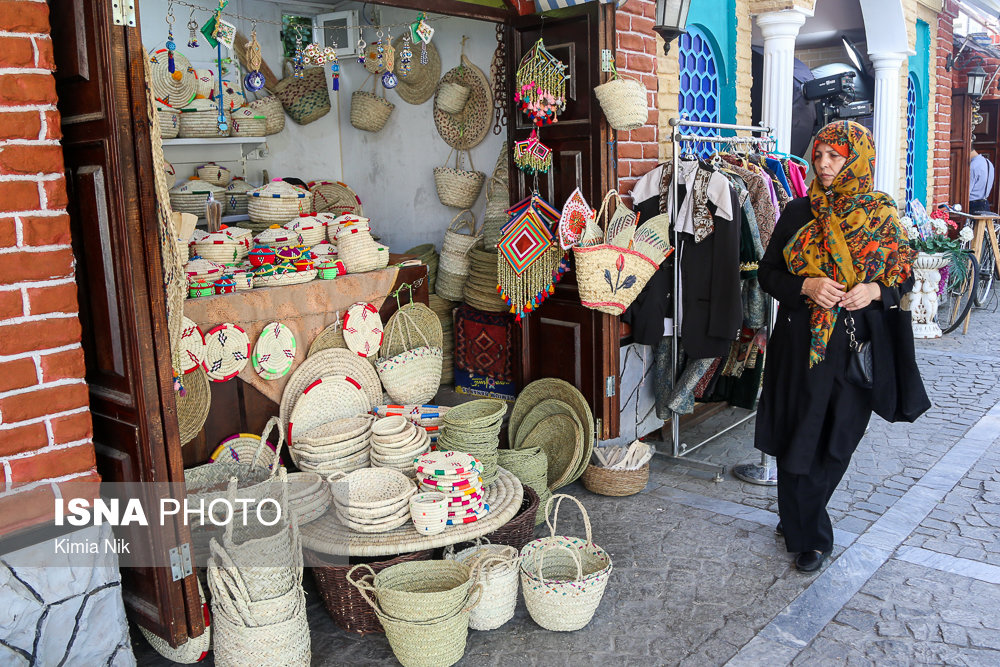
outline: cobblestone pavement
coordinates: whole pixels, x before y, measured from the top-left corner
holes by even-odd
[[[470,631],[466,655],[459,665],[890,665],[1000,665],[1000,440],[1000,313],[975,311],[969,334],[917,342],[918,358],[934,407],[915,424],[889,425],[875,416],[830,507],[837,529],[834,556],[818,575],[796,573],[782,541],[773,534],[776,504],[774,489],[740,482],[727,472],[720,484],[709,473],[655,457],[649,487],[639,495],[619,499],[596,496],[574,483],[565,491],[581,499],[590,513],[595,541],[611,553],[615,569],[594,620],[585,630],[573,633],[549,633],[532,622],[521,601],[514,620],[495,632]],[[384,636],[352,636],[333,626],[311,581],[306,577],[314,665],[395,665]],[[727,466],[757,461],[752,420],[693,452],[688,457]],[[746,413],[732,409],[682,435],[690,444]],[[166,665],[137,634],[133,641],[140,665]],[[568,506],[559,532],[583,535],[582,524]]]

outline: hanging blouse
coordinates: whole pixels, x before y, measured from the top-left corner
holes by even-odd
[[[775,176],[787,194],[791,194],[792,190],[785,174],[782,161],[777,159],[778,158],[767,157],[765,161],[765,165]]]
[[[674,222],[677,231],[691,233],[696,243],[703,241],[714,231],[713,215],[707,205],[709,201],[716,206],[715,215],[727,221],[733,221],[732,201],[729,182],[723,175],[696,160],[679,162],[680,181],[687,189],[688,195],[681,201],[678,217]],[[672,189],[668,196],[668,210],[672,210]]]
[[[801,165],[792,161],[788,161],[787,166],[789,178],[795,197],[803,197],[808,195],[808,189],[805,180],[806,169]]]
[[[743,161],[733,156],[723,155],[722,159],[729,163],[731,167],[745,182],[750,191],[750,199],[754,209],[756,221],[762,244],[766,248],[777,219],[777,215],[771,189],[769,187],[769,179],[752,170],[753,165],[744,165]]]

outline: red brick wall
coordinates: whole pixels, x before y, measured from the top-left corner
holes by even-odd
[[[937,36],[936,88],[934,102],[929,115],[935,125],[936,134],[933,155],[933,180],[931,192],[931,204],[948,203],[950,186],[950,163],[951,99],[953,84],[953,72],[946,71],[947,57],[954,51],[953,42],[953,22],[957,14],[954,0],[946,0],[938,19]]]
[[[618,189],[629,204],[627,193],[631,190],[638,178],[658,164],[658,113],[656,103],[658,84],[656,73],[656,39],[653,30],[656,0],[629,0],[616,14],[617,43],[616,48],[616,68],[620,74],[639,79],[647,88],[648,106],[650,110],[647,125],[636,130],[617,132],[617,167]]]
[[[56,99],[47,3],[23,0],[0,0],[0,534],[49,520],[56,494],[68,497],[77,483],[97,478],[79,319],[62,155],[59,139],[61,135]]]

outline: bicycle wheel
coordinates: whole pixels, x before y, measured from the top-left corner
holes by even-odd
[[[975,295],[974,304],[977,307],[982,307],[988,302],[992,292],[995,276],[995,268],[996,260],[988,235],[983,241],[983,245],[979,262],[978,281],[978,288]],[[996,230],[997,225],[993,226]]]
[[[944,334],[950,333],[963,324],[967,315],[973,304],[978,285],[979,266],[975,257],[969,250],[960,255],[961,259],[954,260],[949,268],[948,283],[939,300],[937,321]],[[962,262],[960,266],[955,264]]]

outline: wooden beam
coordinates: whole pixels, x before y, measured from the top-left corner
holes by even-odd
[[[436,14],[461,17],[498,23],[508,23],[512,15],[512,6],[506,2],[504,8],[487,6],[463,2],[459,0],[367,0],[371,4],[395,7]]]

